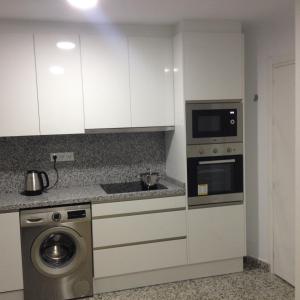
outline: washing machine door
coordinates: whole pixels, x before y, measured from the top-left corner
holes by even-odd
[[[56,227],[43,231],[35,240],[31,249],[31,259],[33,264],[37,271],[45,276],[52,277],[61,277],[66,276],[74,272],[78,269],[85,258],[87,253],[87,247],[84,239],[73,229],[66,227]]]

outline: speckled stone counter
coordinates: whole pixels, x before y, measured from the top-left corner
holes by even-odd
[[[170,178],[166,178],[159,181],[168,188],[167,189],[138,192],[119,194],[108,194],[101,188],[100,184],[95,186],[77,187],[72,187],[52,190],[39,196],[32,197],[24,196],[18,193],[0,193],[0,213],[16,211],[23,209],[45,207],[52,206],[76,204],[89,202],[94,203],[100,203],[122,201],[126,201],[144,199],[159,198],[185,195],[185,189],[184,184],[177,182]]]

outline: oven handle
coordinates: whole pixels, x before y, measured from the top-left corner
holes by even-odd
[[[229,159],[227,160],[222,160],[206,161],[202,161],[198,162],[199,165],[203,165],[216,164],[234,163],[237,161],[234,159]]]

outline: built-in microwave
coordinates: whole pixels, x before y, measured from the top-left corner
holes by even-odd
[[[188,200],[189,208],[194,208],[205,205],[212,205],[237,204],[242,203],[244,199],[243,188],[243,143],[234,143],[232,144],[200,145],[192,145],[187,147],[187,164],[188,186]]]
[[[243,141],[243,115],[242,102],[237,100],[229,100],[225,102],[223,101],[216,102],[212,101],[203,101],[199,102],[191,101],[187,101],[186,105],[187,145],[200,144],[234,143]]]

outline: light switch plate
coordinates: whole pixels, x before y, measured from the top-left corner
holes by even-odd
[[[74,161],[74,152],[63,152],[61,153],[50,153],[50,160],[53,162],[54,161],[53,156],[55,155],[57,156],[57,160],[55,161],[60,162]]]

